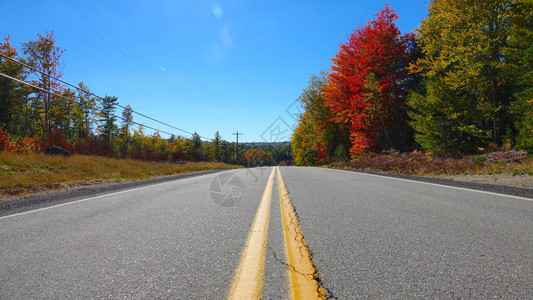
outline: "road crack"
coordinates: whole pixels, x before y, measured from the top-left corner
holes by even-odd
[[[289,201],[282,201],[282,205],[285,207],[285,211],[292,211],[294,214],[288,214],[289,220],[289,224],[285,230],[293,240],[297,243],[299,252],[303,256],[307,253],[311,259],[311,263],[314,271],[313,273],[305,273],[300,271],[294,266],[278,258],[274,250],[270,247],[269,247],[276,261],[286,266],[296,273],[314,280],[317,284],[317,289],[316,291],[318,295],[323,295],[327,299],[339,299],[333,295],[332,291],[326,287],[324,283],[320,278],[318,269],[314,263],[313,257],[314,253],[309,248],[309,247],[305,241],[303,233],[299,225],[299,220],[300,218],[298,212],[292,203],[291,203],[289,195],[290,193],[285,185],[283,183],[282,196]]]

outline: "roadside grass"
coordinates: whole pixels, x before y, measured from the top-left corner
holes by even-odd
[[[480,174],[489,175],[496,174],[529,175],[533,175],[533,157],[529,156],[525,152],[510,150],[460,158],[438,158],[430,156],[428,153],[415,151],[410,153],[405,153],[391,152],[384,154],[370,154],[359,157],[348,162],[331,164],[327,167],[343,169],[349,169],[361,171],[390,173],[407,175],[424,176],[459,175],[476,175]]]
[[[19,154],[11,152],[0,151],[0,197],[6,197],[31,193],[93,184],[107,182],[139,179],[207,170],[241,168],[237,166],[214,162],[188,162],[183,164],[162,162],[151,162],[129,159],[117,159],[98,156],[75,155],[66,158],[61,156],[50,156],[42,154]]]

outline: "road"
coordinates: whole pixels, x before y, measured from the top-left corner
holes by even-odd
[[[0,217],[0,299],[126,298],[131,299],[165,298],[170,299],[251,299],[307,299],[321,297],[344,299],[373,298],[533,298],[533,200],[528,199],[380,176],[324,168],[267,167],[226,171],[131,189],[25,212]]]

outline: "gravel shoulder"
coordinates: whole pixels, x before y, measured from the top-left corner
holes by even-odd
[[[523,175],[501,174],[497,174],[485,175],[478,174],[474,175],[463,175],[441,176],[437,178],[448,180],[467,182],[488,184],[499,185],[522,188],[533,188],[533,176],[525,174]]]
[[[533,198],[533,176],[529,175],[496,174],[494,175],[460,175],[437,177],[411,176],[387,173],[370,172],[366,172],[354,170],[345,170],[355,172],[372,174],[399,178],[425,182],[465,188],[485,191],[510,195],[528,198]]]

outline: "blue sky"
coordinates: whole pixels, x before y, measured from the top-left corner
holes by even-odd
[[[10,35],[12,44],[20,50],[20,43],[35,39],[38,33],[54,30],[58,46],[66,50],[63,59],[63,79],[74,84],[83,81],[95,94],[117,96],[121,105],[130,105],[136,110],[176,126],[209,138],[218,130],[224,139],[234,141],[234,131],[245,132],[239,140],[250,142],[287,140],[296,121],[292,116],[300,110],[294,103],[312,74],[328,69],[340,43],[346,41],[349,34],[357,27],[368,22],[388,1],[400,16],[397,24],[403,32],[413,31],[427,13],[427,0],[381,1],[246,1],[242,0],[208,1],[134,0],[130,1],[72,0],[0,0],[0,37]],[[135,115],[134,120],[170,132],[181,133]]]

